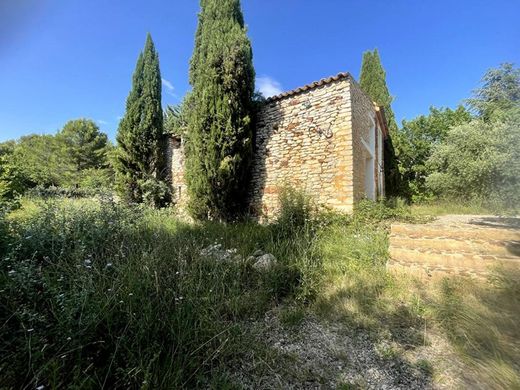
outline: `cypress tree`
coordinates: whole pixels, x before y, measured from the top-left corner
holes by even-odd
[[[143,52],[139,55],[133,77],[132,88],[127,99],[125,115],[120,123],[117,135],[118,149],[116,167],[119,188],[125,199],[134,202],[141,202],[159,187],[163,188],[165,184],[161,183],[164,162],[162,146],[163,134],[163,114],[161,104],[161,78],[158,55],[150,34],[148,34]]]
[[[391,196],[399,195],[403,191],[402,186],[402,182],[393,142],[392,139],[398,137],[398,128],[391,105],[393,99],[390,94],[386,82],[386,73],[382,66],[378,50],[375,48],[373,52],[369,51],[365,52],[363,56],[360,78],[360,87],[371,99],[384,109],[390,136],[386,140],[384,146],[385,189],[386,195]]]
[[[252,128],[251,113],[255,74],[252,62],[252,50],[245,26],[239,0],[200,0],[201,7],[195,41],[195,46],[190,66],[190,82],[193,90],[187,103],[189,108],[186,150],[186,176],[188,188],[189,202],[188,208],[195,218],[230,220],[243,212],[246,200],[246,188],[247,174],[252,152]]]

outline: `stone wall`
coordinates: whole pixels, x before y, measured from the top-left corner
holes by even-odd
[[[496,268],[520,270],[520,218],[502,218],[491,216],[447,215],[425,224],[414,224],[396,223],[392,224],[389,240],[389,250],[390,258],[387,264],[388,269],[411,272],[419,276],[445,276],[449,274],[483,277],[490,274]]]
[[[184,175],[184,147],[181,138],[177,136],[168,138],[167,149],[167,166],[170,167],[170,176],[169,178],[173,192],[173,201],[177,204],[184,204],[186,200],[186,187]]]
[[[275,214],[278,207],[278,195],[281,187],[288,185],[300,188],[312,195],[319,203],[347,211],[352,210],[352,163],[351,128],[350,124],[351,108],[349,96],[350,83],[347,77],[297,94],[268,102],[261,111],[257,125],[252,173],[251,202],[254,213],[269,216]]]
[[[379,161],[377,149],[383,141],[382,134],[374,106],[374,104],[362,90],[356,82],[352,80],[350,89],[351,93],[352,107],[352,122],[353,134],[352,139],[354,152],[353,155],[353,181],[354,203],[367,196],[365,189],[365,166],[366,160],[372,157],[374,161],[373,175],[375,187],[375,197],[377,198],[385,194],[379,193],[377,184],[382,174],[383,161]],[[368,151],[366,145],[372,149],[372,154]],[[369,141],[372,137],[373,144]]]
[[[317,82],[268,100],[259,113],[255,135],[249,199],[250,211],[255,215],[268,218],[275,215],[279,206],[278,196],[283,186],[292,186],[303,190],[310,195],[320,204],[345,212],[351,212],[355,202],[364,196],[364,166],[366,155],[366,149],[361,142],[361,138],[368,139],[374,123],[370,118],[376,119],[376,111],[372,102],[361,90],[349,74],[345,73]],[[177,202],[183,203],[186,199],[186,187],[184,181],[184,154],[181,139],[172,139],[169,145],[169,158],[172,169],[172,184]],[[374,172],[375,181],[378,173]]]

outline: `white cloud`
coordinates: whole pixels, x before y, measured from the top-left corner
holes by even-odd
[[[174,97],[177,95],[174,92],[174,87],[172,83],[168,80],[163,78],[160,80],[162,81],[162,85],[166,88],[166,93]]]
[[[277,95],[283,92],[281,84],[279,82],[268,76],[261,76],[256,78],[257,89],[262,93],[264,97],[269,97]]]
[[[108,122],[103,120],[98,119],[97,122],[102,125],[104,125],[108,124]]]

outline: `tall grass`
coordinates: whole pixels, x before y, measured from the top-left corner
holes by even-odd
[[[520,273],[512,269],[497,269],[488,280],[474,280],[453,276],[427,282],[409,275],[388,273],[385,266],[388,255],[388,244],[387,231],[389,222],[396,219],[413,220],[416,215],[409,208],[387,210],[384,205],[367,202],[361,204],[353,218],[348,223],[328,225],[321,233],[319,244],[323,259],[323,272],[325,280],[318,296],[312,307],[322,317],[344,324],[351,331],[360,328],[377,338],[389,339],[408,350],[429,344],[428,336],[431,330],[444,335],[456,352],[455,358],[463,361],[467,368],[464,374],[464,384],[474,388],[492,388],[503,389],[520,388],[520,309]]]
[[[0,262],[0,388],[32,388],[43,385],[52,388],[232,388],[228,375],[252,349],[255,357],[265,349],[251,333],[250,321],[258,322],[266,311],[280,304],[289,309],[280,311],[284,323],[298,325],[309,308],[325,319],[341,323],[350,331],[361,329],[376,338],[388,338],[410,350],[428,343],[427,329],[436,328],[445,335],[469,368],[466,382],[475,387],[510,388],[519,387],[520,336],[517,325],[520,321],[520,279],[518,273],[499,271],[489,283],[452,278],[426,284],[413,278],[387,273],[385,265],[388,255],[388,226],[395,219],[414,220],[414,214],[401,201],[391,204],[361,202],[352,217],[316,211],[309,198],[297,192],[286,192],[282,200],[282,214],[276,224],[265,226],[250,222],[226,225],[217,223],[189,224],[179,221],[170,211],[118,205],[109,199],[22,201],[22,208],[0,217],[0,226],[4,247]],[[250,255],[258,250],[273,254],[278,261],[266,270],[257,270]],[[224,259],[202,250],[216,243],[231,254]]]
[[[313,251],[314,240],[304,231],[298,230],[289,241],[279,235],[280,228],[266,227],[251,223],[224,225],[214,223],[190,225],[179,222],[165,211],[125,207],[108,200],[94,201],[47,200],[39,203],[26,214],[23,209],[9,216],[10,236],[7,251],[0,263],[0,288],[2,295],[0,306],[0,387],[23,388],[37,387],[126,388],[130,387],[157,388],[208,387],[216,377],[222,382],[222,372],[251,347],[243,322],[260,317],[272,304],[288,298],[306,301],[315,291],[307,272],[318,266]],[[256,248],[272,253],[279,259],[275,266],[266,271],[257,271],[247,258]],[[238,254],[230,261],[201,255],[201,250],[216,242]]]
[[[424,298],[431,309],[432,319],[439,325],[471,370],[468,380],[473,386],[505,389],[520,388],[520,330],[518,326],[520,320],[520,271],[511,269],[496,269],[488,282],[456,278],[446,278],[427,289]]]

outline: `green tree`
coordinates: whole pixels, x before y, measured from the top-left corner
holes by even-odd
[[[391,196],[400,195],[403,190],[393,139],[397,136],[398,128],[391,105],[393,99],[389,92],[386,82],[386,73],[382,66],[378,50],[374,48],[374,51],[368,51],[363,54],[362,65],[360,75],[360,87],[370,98],[385,110],[385,115],[390,135],[385,142],[384,147],[385,188],[387,196]]]
[[[487,121],[480,118],[468,123],[451,128],[443,142],[436,146],[427,164],[431,173],[427,179],[427,186],[437,195],[449,198],[466,199],[477,198],[508,209],[520,210],[520,109],[510,109],[497,120]]]
[[[107,135],[101,132],[94,121],[87,119],[76,119],[66,123],[62,130],[58,133],[57,137],[59,141],[63,142],[69,156],[78,172],[86,169],[99,168],[106,166],[107,162],[107,150],[109,146]]]
[[[482,80],[482,86],[473,92],[473,97],[467,100],[469,107],[485,120],[491,120],[494,115],[498,115],[520,105],[520,68],[515,68],[513,64],[509,63],[505,63],[498,68],[491,69],[487,71]]]
[[[74,173],[74,168],[66,151],[55,137],[51,135],[30,135],[22,137],[14,144],[10,144],[8,148],[4,148],[4,152],[0,158],[0,197],[8,199],[12,199],[18,195],[21,195],[28,189],[38,185],[46,187],[53,186],[63,186],[69,183]]]
[[[251,113],[255,74],[252,62],[252,49],[249,41],[239,0],[201,0],[201,8],[190,70],[190,80],[193,90],[189,100],[190,112],[188,118],[186,173],[189,197],[189,209],[194,217],[201,219],[211,218],[228,220],[243,212],[246,199],[246,187],[247,175],[252,152],[252,126]]]
[[[190,93],[188,93],[184,99],[181,104],[175,105],[168,105],[164,113],[164,133],[170,135],[185,136],[188,124],[188,119],[189,109],[188,104],[190,100]]]
[[[125,115],[120,123],[117,135],[118,148],[115,165],[119,189],[126,200],[137,202],[141,202],[147,199],[154,199],[154,204],[167,201],[167,196],[161,198],[159,202],[155,196],[150,196],[149,192],[159,188],[163,191],[165,186],[163,179],[165,172],[165,164],[163,144],[163,114],[161,104],[161,77],[159,65],[159,58],[150,34],[148,34],[143,52],[139,55],[133,77],[132,88],[127,99]]]
[[[395,139],[396,148],[399,153],[397,157],[400,163],[400,171],[404,182],[408,184],[410,195],[413,200],[420,200],[429,197],[425,184],[426,178],[431,172],[427,168],[426,163],[430,156],[434,147],[442,142],[446,137],[450,128],[456,126],[469,122],[472,118],[470,113],[462,105],[453,110],[446,108],[440,108],[430,107],[430,113],[427,115],[421,115],[409,121],[403,120],[401,129]]]

